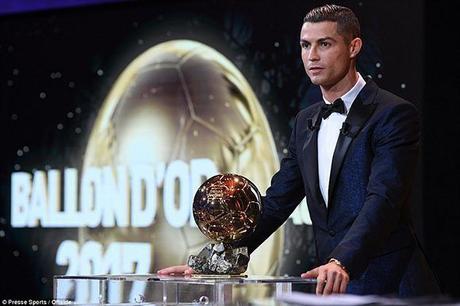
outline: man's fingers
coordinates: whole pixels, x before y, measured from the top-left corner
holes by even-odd
[[[327,273],[325,286],[323,290],[323,295],[327,295],[331,294],[334,286],[335,281],[337,274],[337,272],[333,270],[328,270]]]
[[[349,280],[348,276],[340,271],[335,266],[327,268],[327,265],[321,266],[301,274],[302,278],[317,278],[316,293],[318,295],[327,295],[333,293],[345,293]]]
[[[316,290],[316,294],[318,295],[322,295],[325,286],[326,278],[326,271],[322,269],[319,269],[318,272]]]
[[[341,293],[341,285],[344,280],[342,274],[338,273],[335,278],[333,287],[332,292],[335,293]]]
[[[183,274],[187,271],[192,269],[187,266],[188,265],[183,265],[179,266],[174,266],[162,269],[157,272],[157,273],[162,275],[177,274]]]
[[[346,293],[346,290],[349,280],[348,276],[345,276],[342,281],[340,287],[340,293]]]
[[[317,266],[317,268],[310,270],[305,273],[302,273],[301,276],[303,278],[317,278],[318,276],[318,272],[319,268]]]

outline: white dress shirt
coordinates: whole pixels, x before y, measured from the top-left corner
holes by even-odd
[[[327,119],[322,119],[318,135],[318,170],[320,190],[327,207],[328,205],[328,196],[330,175],[333,155],[340,131],[340,130],[355,99],[366,83],[362,76],[358,72],[358,80],[354,86],[346,93],[341,98],[343,101],[346,109],[345,114],[340,114],[334,111]],[[332,102],[326,100],[324,96],[323,97],[325,103],[331,104]]]

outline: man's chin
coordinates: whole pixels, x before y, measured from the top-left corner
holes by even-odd
[[[320,79],[322,78],[314,77],[310,77],[310,80],[312,84],[320,86],[320,84],[321,86],[324,80]]]
[[[320,86],[324,88],[326,88],[331,87],[334,83],[330,80],[326,78],[316,77],[312,77],[314,78],[310,78],[311,83],[315,85]]]

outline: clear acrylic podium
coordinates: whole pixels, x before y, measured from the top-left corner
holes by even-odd
[[[249,302],[266,299],[275,299],[283,294],[291,293],[293,286],[301,286],[307,292],[314,292],[317,280],[311,279],[303,279],[299,277],[249,276],[227,276],[221,277],[200,275],[194,276],[160,276],[156,274],[140,275],[129,274],[125,275],[66,276],[54,276],[54,299],[57,305],[87,305],[91,304],[120,305],[140,304],[151,305],[226,305]]]

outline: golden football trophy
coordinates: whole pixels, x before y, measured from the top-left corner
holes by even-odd
[[[216,242],[207,244],[199,254],[190,256],[187,263],[197,274],[221,274],[225,275],[240,274],[246,271],[249,261],[249,255],[247,247],[232,248],[232,244],[244,238],[253,233],[262,209],[261,195],[255,185],[245,177],[234,174],[220,174],[210,178],[201,185],[195,195],[193,203],[193,215],[198,226],[202,233],[210,239]]]

